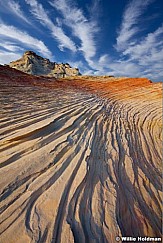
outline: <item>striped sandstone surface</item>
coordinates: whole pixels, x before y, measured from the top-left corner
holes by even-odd
[[[79,242],[107,242],[114,243],[116,236],[142,236],[161,237],[161,204],[162,190],[161,186],[162,132],[162,104],[161,83],[153,83],[147,79],[141,78],[87,77],[82,76],[66,79],[59,79],[40,77],[35,77],[7,67],[0,66],[0,99],[1,103],[0,122],[0,243],[56,242],[60,243]]]

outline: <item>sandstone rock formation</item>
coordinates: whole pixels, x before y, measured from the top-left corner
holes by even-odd
[[[21,77],[21,72],[12,70],[8,67],[0,67],[0,98],[1,102],[0,125],[1,138],[0,143],[0,201],[0,242],[5,243],[39,242],[56,243],[83,243],[87,242],[108,243],[115,243],[116,236],[147,237],[161,237],[162,187],[162,168],[161,164],[162,158],[162,87],[160,83],[153,83],[147,79],[141,78],[109,78],[77,77],[73,79],[43,79],[25,74]]]
[[[70,76],[76,76],[81,74],[77,68],[72,68],[68,63],[64,64],[58,64],[54,62],[50,62],[49,59],[47,59],[37,55],[37,54],[32,51],[26,51],[23,56],[23,57],[18,60],[10,62],[9,66],[13,68],[17,69],[26,73],[36,75],[43,75],[60,78]]]

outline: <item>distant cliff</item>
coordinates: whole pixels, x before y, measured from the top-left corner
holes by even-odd
[[[9,65],[11,67],[19,70],[26,73],[36,75],[42,75],[59,78],[70,76],[76,76],[81,75],[78,68],[72,68],[68,63],[64,64],[63,63],[59,64],[55,62],[51,62],[49,59],[41,57],[34,52],[32,51],[26,51],[20,59],[15,61],[10,62]]]

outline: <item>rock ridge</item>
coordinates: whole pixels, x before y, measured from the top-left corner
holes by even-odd
[[[49,59],[41,57],[34,52],[29,50],[30,51],[26,51],[21,58],[15,61],[10,62],[9,65],[11,67],[26,73],[34,75],[42,75],[51,77],[62,78],[70,76],[76,76],[81,75],[78,68],[73,68],[67,63],[61,63],[51,62]]]

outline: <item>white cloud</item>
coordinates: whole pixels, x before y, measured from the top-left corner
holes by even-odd
[[[150,33],[146,36],[140,41],[134,45],[129,46],[122,54],[127,57],[129,62],[135,63],[140,67],[142,71],[137,73],[140,76],[145,76],[151,78],[160,80],[161,78],[161,74],[163,71],[163,65],[162,67],[163,59],[163,25],[162,25],[152,33]],[[134,74],[133,70],[131,73]],[[153,75],[150,74],[153,73]]]
[[[14,43],[9,41],[4,41],[6,42],[0,43],[0,48],[2,48],[8,51],[14,52],[23,51],[24,49],[22,47],[18,46],[18,43]]]
[[[144,76],[156,80],[160,79],[160,75],[163,70],[161,66],[163,62],[163,25],[161,26],[153,32],[139,38],[137,34],[142,30],[140,23],[141,18],[142,20],[142,15],[145,11],[149,5],[156,0],[144,0],[146,1],[138,0],[130,1],[125,10],[123,15],[122,22],[118,35],[117,39],[117,43],[115,47],[125,61],[114,61],[108,66],[119,75],[120,74],[125,74],[129,76],[139,76],[137,77]]]
[[[7,64],[12,61],[15,60],[19,59],[21,56],[21,55],[22,54],[13,52],[5,51],[0,50],[0,64]]]
[[[137,77],[141,76],[141,74],[142,70],[140,66],[135,63],[126,61],[116,62],[116,61],[114,62],[109,64],[110,69],[111,69],[117,74],[115,75],[122,76],[130,76]]]
[[[83,55],[84,55],[85,59],[91,67],[92,63],[91,58],[93,58],[96,54],[96,46],[95,35],[99,30],[97,26],[97,24],[95,20],[88,20],[84,15],[81,9],[77,8],[72,2],[73,1],[63,0],[54,0],[49,2],[52,6],[61,12],[64,18],[64,24],[71,28],[72,32],[72,34],[80,40],[81,44],[78,50],[82,51]]]
[[[24,12],[22,11],[19,3],[13,0],[3,1],[0,0],[0,5],[4,12],[5,9],[6,11],[11,13],[15,15],[21,19],[22,20],[29,24],[31,24],[31,23],[27,17],[26,17]]]
[[[102,7],[100,6],[101,4],[101,0],[93,0],[92,3],[92,4],[89,9],[91,19],[96,21],[102,13]]]
[[[142,0],[133,0],[129,2],[125,11],[122,19],[122,23],[120,29],[117,39],[116,49],[119,51],[121,51],[127,48],[129,44],[132,45],[135,43],[131,41],[132,37],[134,37],[140,30],[137,25],[141,16],[149,4],[153,2],[155,0],[146,0],[142,1]],[[129,42],[130,40],[130,44]]]
[[[102,54],[99,58],[95,58],[91,60],[90,60],[89,64],[90,64],[89,66],[91,66],[91,70],[86,64],[85,62],[81,62],[81,61],[73,63],[73,67],[75,63],[77,67],[81,70],[82,74],[87,75],[112,75],[111,70],[109,67],[110,63],[112,63],[112,61],[109,55],[105,54],[103,56]],[[73,62],[68,62],[71,63]]]
[[[149,62],[157,61],[161,58],[160,54],[159,54],[162,49],[163,43],[163,24],[162,26],[152,33],[150,33],[142,40],[137,44],[130,46],[123,52],[123,55],[129,55],[130,59],[141,61],[143,59],[147,57],[149,58]],[[157,56],[155,59],[155,55]]]
[[[17,47],[18,45],[18,43],[24,47],[25,48],[29,48],[39,52],[40,53],[44,56],[50,58],[52,57],[52,53],[50,51],[42,41],[29,35],[27,32],[22,31],[19,29],[13,26],[10,26],[3,23],[0,23],[0,31],[1,43],[3,43],[4,48],[8,49],[8,46],[4,43],[7,43],[7,41],[11,41],[16,44]]]
[[[39,3],[35,0],[25,0],[26,3],[30,5],[31,9],[31,13],[36,17],[43,26],[48,28],[51,32],[51,35],[58,41],[60,50],[62,50],[65,48],[69,49],[74,52],[76,51],[76,47],[74,42],[65,34],[62,28],[55,25],[54,24],[50,18],[49,18],[48,14],[41,4]]]
[[[106,66],[108,62],[109,64],[111,61],[109,57],[109,55],[105,54],[101,56],[100,57],[98,63],[103,66]]]

